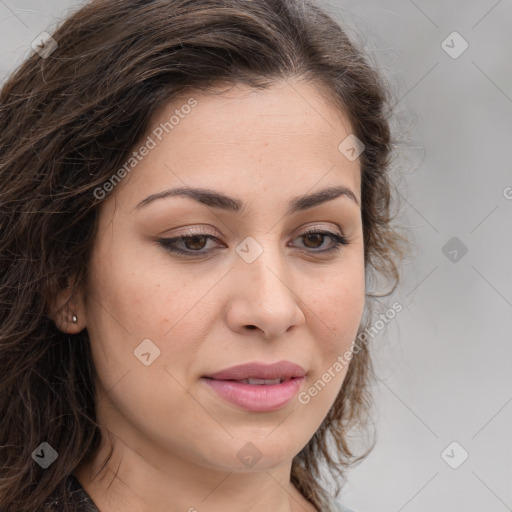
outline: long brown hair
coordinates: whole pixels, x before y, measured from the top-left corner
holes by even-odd
[[[86,277],[101,199],[94,194],[126,160],[147,131],[153,114],[180,93],[196,90],[207,91],[219,83],[246,84],[262,90],[281,80],[303,80],[321,86],[332,106],[348,116],[353,132],[366,148],[360,156],[365,269],[390,279],[392,289],[378,297],[390,295],[399,283],[398,262],[405,239],[392,227],[390,165],[393,146],[389,122],[391,98],[385,81],[327,11],[307,0],[94,0],[67,18],[53,33],[43,52],[33,52],[5,82],[0,92],[0,462],[0,508],[2,512],[77,511],[68,496],[67,477],[99,448],[101,437],[95,414],[95,376],[87,329],[73,336],[60,331],[48,315],[48,305],[57,290],[70,286],[72,276],[77,287]],[[366,424],[371,402],[369,387],[373,370],[366,341],[356,349],[341,390],[325,421],[302,451],[293,459],[291,481],[309,501],[322,510],[327,493],[320,481],[321,459],[339,481],[344,479],[345,468],[366,456],[372,448],[357,456],[348,442],[348,430]],[[35,463],[32,454],[45,441],[59,454],[56,460],[45,470]],[[369,314],[358,330],[364,332],[372,321]],[[367,309],[377,295],[367,291]]]

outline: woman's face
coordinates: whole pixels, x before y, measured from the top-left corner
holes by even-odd
[[[161,469],[180,459],[181,466],[239,472],[257,471],[288,464],[313,436],[336,398],[348,367],[338,363],[355,339],[363,311],[365,290],[359,158],[347,158],[338,147],[351,133],[349,122],[323,100],[321,92],[311,85],[282,83],[262,92],[241,86],[219,95],[189,94],[176,99],[152,119],[149,148],[102,205],[83,306],[78,318],[88,330],[97,377],[99,421],[152,464]],[[230,384],[218,379],[215,388],[204,377],[238,365],[255,362],[264,365],[287,361],[304,368],[304,378],[283,384]],[[157,196],[175,188],[202,189],[220,197],[198,194]],[[332,187],[345,187],[347,194],[316,196],[319,192]],[[343,235],[351,242],[336,249],[336,236]],[[174,115],[171,128],[160,128]],[[166,245],[163,239],[178,239]]]

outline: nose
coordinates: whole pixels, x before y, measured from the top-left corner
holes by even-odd
[[[230,274],[232,281],[232,295],[228,310],[227,319],[229,326],[233,331],[246,334],[249,330],[258,329],[263,332],[265,340],[276,338],[297,327],[304,324],[305,319],[297,285],[281,251],[274,242],[265,244],[258,240],[259,245],[264,249],[260,255],[250,263],[242,257],[237,257],[234,267]]]

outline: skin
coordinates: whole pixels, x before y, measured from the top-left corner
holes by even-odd
[[[345,351],[350,350],[363,314],[365,289],[361,208],[345,195],[299,213],[285,215],[287,202],[294,196],[314,193],[328,186],[345,186],[353,191],[361,205],[360,163],[346,159],[337,147],[351,132],[349,121],[321,98],[326,94],[316,86],[295,82],[282,82],[263,92],[240,86],[214,94],[187,94],[166,105],[152,120],[151,129],[165,121],[193,95],[199,104],[140,162],[101,205],[98,229],[86,284],[71,298],[67,314],[54,314],[55,323],[65,332],[76,333],[87,327],[97,374],[97,420],[115,441],[115,452],[105,470],[95,476],[108,452],[105,443],[92,461],[77,468],[75,474],[102,512],[241,511],[303,512],[316,510],[290,483],[291,462],[319,427],[336,398],[346,374],[347,365],[306,405],[295,399],[275,412],[249,412],[225,401],[202,382],[200,377],[240,363],[290,360],[308,371],[301,391],[309,389]],[[242,200],[246,210],[236,213],[220,210],[181,196],[161,199],[137,210],[135,206],[149,195],[184,185],[211,189]],[[184,250],[210,253],[197,258],[174,255],[155,241],[181,235],[192,228],[218,238],[177,243]],[[319,252],[335,245],[330,237],[301,237],[306,228],[313,227],[344,235],[351,241],[338,252]],[[133,353],[143,339],[151,339],[161,354],[147,367]],[[264,252],[249,265],[235,250],[250,235]],[[262,456],[256,464],[248,468],[236,455],[250,441]],[[56,309],[67,301],[69,289],[57,295]],[[68,320],[73,311],[79,316],[76,325]]]

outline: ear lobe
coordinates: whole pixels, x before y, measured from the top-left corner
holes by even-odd
[[[75,280],[73,279],[70,285],[64,288],[58,288],[48,302],[48,315],[53,321],[58,329],[64,333],[75,334],[83,330],[86,326],[84,301],[83,300],[82,290],[75,287]]]

